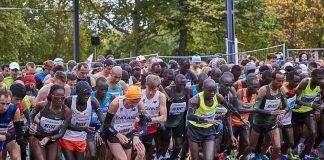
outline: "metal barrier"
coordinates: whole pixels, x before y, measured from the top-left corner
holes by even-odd
[[[125,58],[115,59],[115,61],[117,64],[121,64],[128,63],[133,60],[135,60],[137,56],[135,57]],[[154,56],[158,57],[158,53],[154,54],[142,55],[143,56],[147,59],[146,60],[150,57],[154,57]]]
[[[306,52],[304,53],[306,53],[310,56],[310,60],[315,60],[324,59],[324,48],[306,48],[304,49],[287,49],[287,56],[289,57],[293,57],[297,62],[299,61],[299,57],[300,53]]]
[[[266,60],[266,58],[269,53],[273,53],[278,52],[285,53],[285,44],[280,44],[282,45],[278,45],[270,47],[260,49],[252,50],[248,51],[240,52],[239,53],[239,57],[241,57],[240,55],[243,54],[245,54],[256,57],[259,60]]]

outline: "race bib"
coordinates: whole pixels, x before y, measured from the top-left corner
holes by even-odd
[[[280,102],[281,99],[269,100],[268,98],[265,103],[264,110],[271,111],[277,110],[279,106]]]
[[[293,109],[295,107],[296,101],[296,95],[288,99],[287,100],[288,104],[288,108],[291,109]]]
[[[201,114],[201,117],[211,120],[214,120],[215,118],[215,113],[211,113],[209,114]],[[206,122],[206,124],[207,124],[207,123]]]
[[[304,95],[301,97],[301,101],[306,102],[308,102],[309,103],[314,101],[316,97],[316,95],[314,96],[310,96]]]
[[[225,116],[227,112],[227,109],[224,107],[220,105],[220,107],[219,105],[216,109],[215,118],[218,119],[224,119]]]
[[[186,102],[181,102],[183,103],[172,103],[170,107],[169,114],[170,115],[181,115],[185,112],[186,108]]]
[[[134,123],[132,122],[130,122],[128,123],[114,124],[114,126],[115,130],[119,132],[119,133],[126,134],[133,130],[134,128]]]
[[[63,120],[59,120],[51,119],[44,117],[42,117],[40,121],[40,125],[42,129],[45,133],[51,133],[58,130],[62,124],[63,122]]]

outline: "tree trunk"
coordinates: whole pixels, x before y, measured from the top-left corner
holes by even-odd
[[[135,1],[134,11],[133,9],[132,14],[132,18],[133,22],[132,29],[132,33],[131,35],[133,44],[131,48],[133,49],[130,52],[130,57],[134,57],[134,56],[138,55],[138,51],[140,50],[141,37],[140,36],[140,21],[141,19],[139,9],[138,11],[139,2]]]
[[[178,0],[179,4],[181,16],[183,18],[180,18],[178,24],[179,22],[179,31],[180,35],[179,36],[179,46],[178,55],[180,56],[184,56],[185,54],[187,43],[187,29],[186,22],[185,18],[187,14],[187,4],[186,0]]]

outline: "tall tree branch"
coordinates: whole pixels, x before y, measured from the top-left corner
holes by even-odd
[[[128,35],[130,34],[128,31],[120,27],[115,24],[108,18],[96,7],[92,1],[93,0],[88,0],[93,9],[106,21],[115,29],[118,31]]]

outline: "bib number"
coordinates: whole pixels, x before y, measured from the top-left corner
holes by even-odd
[[[273,100],[269,100],[267,99],[265,104],[264,109],[268,111],[273,111],[278,109],[280,103],[280,99]]]
[[[288,104],[288,108],[291,109],[293,109],[295,107],[296,101],[296,95],[293,95],[295,96],[288,99],[287,100]]]
[[[119,133],[126,134],[130,132],[134,127],[134,123],[124,123],[120,124],[115,124],[114,127]]]
[[[170,107],[169,114],[170,115],[179,115],[183,114],[186,108],[186,102],[181,102],[183,103],[172,103]]]

